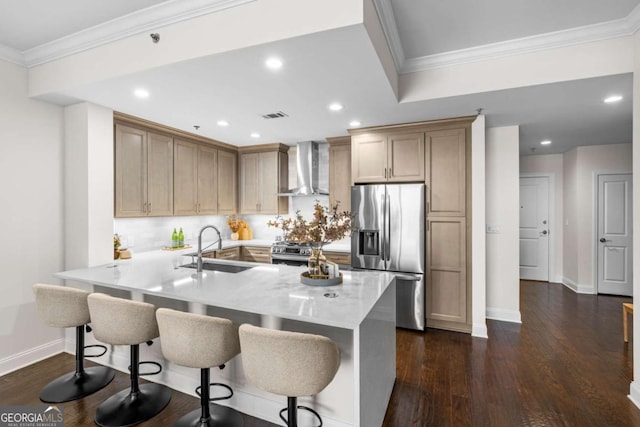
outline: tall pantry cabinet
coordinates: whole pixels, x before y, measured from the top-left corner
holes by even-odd
[[[399,183],[424,182],[426,188],[425,201],[425,237],[426,253],[425,302],[427,327],[466,332],[471,332],[471,242],[470,217],[471,213],[470,150],[471,124],[475,117],[463,118],[374,127],[351,130],[352,170],[353,183]]]

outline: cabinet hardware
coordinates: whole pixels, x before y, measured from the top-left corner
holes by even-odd
[[[151,203],[148,203],[147,206],[147,213],[151,213]]]
[[[384,176],[386,180],[387,177],[387,168],[385,168],[384,171]]]

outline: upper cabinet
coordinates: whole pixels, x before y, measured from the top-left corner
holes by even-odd
[[[288,187],[288,146],[281,144],[268,144],[268,145],[245,147],[240,147],[240,165],[239,169],[240,183],[240,214],[288,214],[288,196],[278,196],[277,194],[286,191]]]
[[[174,152],[175,164],[174,180],[175,188],[174,215],[203,215],[232,214],[236,212],[236,173],[237,154],[194,143],[185,141],[176,140]]]
[[[173,137],[145,131],[120,124],[115,125],[115,204],[114,217],[168,216],[173,215]]]
[[[351,210],[351,137],[341,137],[325,138],[329,144],[329,200],[331,207],[338,201],[340,210]]]
[[[120,113],[114,113],[115,127],[115,217],[233,214],[237,212],[237,151],[236,147]]]
[[[373,132],[352,135],[352,177],[354,183],[399,182],[417,182],[424,181],[424,133],[384,133]]]
[[[466,203],[466,156],[465,152],[466,140],[466,133],[465,128],[447,130],[430,132],[425,133],[426,143],[426,152],[425,161],[428,173],[425,182],[428,189],[427,196],[427,216],[464,216]]]

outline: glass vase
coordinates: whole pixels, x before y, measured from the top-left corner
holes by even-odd
[[[326,262],[326,258],[323,253],[321,247],[315,247],[311,249],[311,254],[308,260],[308,273],[311,278],[325,279],[329,277],[327,273]]]

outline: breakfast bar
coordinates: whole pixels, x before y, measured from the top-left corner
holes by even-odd
[[[248,323],[263,327],[324,335],[335,341],[340,348],[341,362],[337,375],[329,386],[317,396],[300,399],[300,404],[310,406],[322,414],[325,426],[381,426],[395,380],[395,278],[392,273],[371,271],[344,271],[342,285],[323,287],[300,284],[301,267],[206,259],[207,267],[201,274],[186,266],[192,261],[183,254],[159,251],[140,254],[130,260],[119,260],[105,265],[56,273],[56,277],[65,279],[67,285],[151,303],[157,306],[227,318],[237,323]],[[277,412],[287,404],[282,399],[253,387],[245,378],[240,357],[235,357],[224,370],[211,370],[212,381],[227,383],[234,389],[234,397],[221,403],[248,414],[280,424]],[[141,349],[141,360],[153,360],[164,364],[163,373],[146,379],[168,385],[174,389],[193,395],[199,380],[196,373],[171,364],[163,359],[159,344]],[[127,349],[115,347],[96,361],[127,372]],[[87,336],[87,342],[91,344],[93,337]]]

